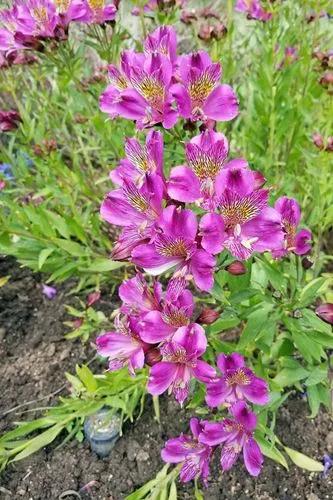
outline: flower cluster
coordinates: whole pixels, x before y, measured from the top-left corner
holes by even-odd
[[[268,403],[268,387],[265,381],[255,376],[251,370],[245,366],[243,357],[236,353],[229,355],[219,355],[217,364],[222,372],[222,376],[214,379],[207,384],[207,402],[209,406],[218,406],[223,405],[229,409],[229,416],[220,421],[209,422],[196,419],[191,419],[190,425],[193,436],[183,435],[167,441],[162,453],[163,460],[169,463],[182,463],[180,478],[184,483],[200,476],[205,482],[209,473],[209,463],[216,447],[221,445],[221,466],[223,471],[228,470],[234,465],[242,451],[245,465],[251,475],[256,476],[260,473],[263,462],[262,453],[253,435],[257,422],[256,416],[247,405],[246,400],[261,405]]]
[[[25,62],[33,62],[26,56],[22,56],[20,49],[40,49],[43,41],[50,39],[61,40],[66,38],[70,22],[78,22],[92,24],[101,24],[114,20],[117,10],[115,5],[104,0],[15,0],[11,9],[0,10],[0,61],[2,66],[13,64],[21,64]]]
[[[158,28],[152,33],[148,35],[144,43],[144,53],[139,53],[129,50],[122,53],[121,57],[120,68],[113,65],[109,65],[109,72],[110,84],[102,95],[100,101],[100,108],[112,118],[119,116],[136,121],[137,128],[142,129],[159,123],[166,129],[172,128],[180,117],[193,121],[201,120],[206,123],[209,119],[221,121],[227,121],[236,117],[238,113],[238,103],[235,93],[230,86],[220,83],[221,73],[221,67],[219,63],[213,63],[207,53],[203,51],[187,55],[177,56],[177,35],[172,27],[163,26]]]
[[[230,274],[238,275],[246,273],[244,262],[256,252],[270,251],[274,258],[280,258],[291,252],[302,256],[310,251],[311,231],[298,228],[301,217],[299,206],[295,200],[284,197],[279,198],[272,207],[269,203],[270,189],[265,188],[266,180],[260,172],[251,169],[245,158],[229,158],[229,144],[227,138],[216,130],[216,121],[229,121],[239,113],[237,99],[232,87],[220,84],[221,68],[203,51],[178,57],[176,32],[170,27],[162,26],[146,37],[143,53],[128,51],[122,53],[120,67],[109,65],[110,84],[100,98],[101,108],[113,118],[120,116],[135,121],[138,130],[156,125],[171,129],[182,118],[197,134],[184,144],[185,160],[181,165],[173,166],[166,177],[163,156],[164,145],[162,133],[151,127],[143,144],[136,138],[125,139],[125,157],[109,175],[116,188],[107,194],[101,206],[101,217],[109,223],[120,227],[121,231],[112,251],[112,259],[132,262],[139,272],[120,286],[119,293],[122,303],[115,320],[115,330],[97,337],[97,351],[108,359],[110,371],[126,367],[132,375],[145,365],[149,365],[148,392],[154,396],[169,391],[182,406],[188,396],[195,379],[206,386],[206,402],[209,407],[222,407],[230,415],[219,422],[191,421],[192,436],[183,435],[167,442],[162,454],[163,460],[173,463],[182,462],[181,479],[185,481],[201,476],[205,482],[209,472],[209,461],[216,447],[221,445],[221,465],[223,470],[230,469],[242,451],[247,470],[254,476],[259,474],[263,461],[260,449],[254,438],[257,418],[248,404],[265,405],[268,401],[268,384],[248,368],[241,354],[218,355],[217,366],[220,373],[203,359],[208,343],[202,324],[212,324],[218,317],[218,312],[204,308],[198,316],[194,314],[194,298],[189,288],[191,281],[203,292],[213,288],[217,257],[223,250],[236,258],[226,269]],[[164,288],[155,277],[167,272],[169,279]],[[141,273],[142,269],[153,277],[151,285]]]

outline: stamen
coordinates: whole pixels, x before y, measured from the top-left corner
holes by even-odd
[[[169,237],[163,235],[159,235],[159,238],[156,240],[155,245],[157,252],[161,255],[167,257],[172,257],[187,258],[189,249],[187,244],[185,240],[180,237],[173,239]]]
[[[194,81],[190,82],[188,91],[191,99],[195,104],[195,106],[200,107],[214,88],[215,86],[215,82],[210,74],[204,72],[197,77]]]
[[[103,9],[105,4],[105,0],[87,0],[88,2],[89,7],[94,11],[98,11]]]
[[[243,370],[242,369],[238,369],[237,371],[231,374],[226,376],[226,382],[228,386],[237,385],[249,385],[251,381],[249,376],[245,374]]]

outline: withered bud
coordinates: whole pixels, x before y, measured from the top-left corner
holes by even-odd
[[[309,269],[313,266],[313,262],[307,257],[304,257],[302,260],[302,267],[307,270],[308,269]]]
[[[226,270],[231,274],[236,276],[246,274],[247,270],[243,262],[241,261],[236,260],[226,267]]]
[[[150,350],[145,353],[145,363],[149,366],[153,366],[157,363],[162,360],[162,356],[159,349],[157,348],[151,348]]]
[[[206,324],[208,325],[213,323],[219,318],[220,314],[220,313],[214,310],[207,307],[206,309],[206,307],[202,309],[202,310],[196,321],[197,323],[202,324]]]
[[[328,86],[333,85],[333,72],[329,71],[328,71],[320,78],[319,83],[324,87],[330,87]]]

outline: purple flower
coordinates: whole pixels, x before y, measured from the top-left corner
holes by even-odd
[[[144,45],[144,50],[146,54],[154,54],[158,53],[164,56],[167,56],[171,63],[175,66],[177,59],[177,38],[176,31],[170,26],[159,26],[156,30],[149,34],[145,40]]]
[[[177,209],[174,205],[163,209],[155,228],[155,234],[150,243],[137,246],[132,252],[132,262],[137,265],[144,268],[149,274],[157,275],[171,268],[175,267],[176,271],[176,276],[180,276],[184,277],[188,275],[192,276],[197,286],[202,290],[210,290],[213,285],[213,275],[215,263],[215,259],[211,254],[200,248],[196,239],[198,226],[195,214],[190,210]]]
[[[207,121],[209,119],[220,121],[228,121],[236,117],[238,113],[238,103],[237,98],[233,90],[230,86],[224,84],[220,84],[221,72],[221,67],[219,63],[213,63],[206,52],[200,50],[200,52],[179,57],[179,75],[180,83],[173,84],[171,91],[177,102],[180,115],[187,119]]]
[[[262,468],[263,462],[263,457],[260,449],[253,436],[253,432],[256,428],[257,420],[256,415],[246,407],[245,402],[239,401],[232,406],[230,410],[233,418],[227,418],[220,422],[206,422],[203,431],[199,436],[199,442],[212,446],[222,444],[221,455],[221,466],[223,471],[230,470],[237,460],[242,450],[243,452],[243,457],[246,469],[253,476],[258,476]]]
[[[147,175],[158,174],[163,180],[163,137],[160,132],[152,130],[147,134],[146,143],[143,147],[136,138],[127,138],[125,141],[125,148],[126,158],[120,161],[118,167],[110,172],[110,177],[114,183],[120,186],[123,185],[124,179],[131,180],[137,185],[140,186],[144,183]]]
[[[79,21],[91,24],[102,24],[109,21],[113,21],[116,16],[117,10],[116,6],[112,3],[105,0],[82,0],[81,3],[83,4],[85,11],[79,13]]]
[[[258,20],[265,22],[271,19],[272,14],[264,10],[261,5],[260,0],[237,0],[235,10],[246,13],[249,19],[253,19]]]
[[[102,204],[100,209],[101,217],[109,223],[124,227],[124,229],[113,252],[113,258],[118,259],[123,259],[129,257],[132,251],[138,244],[150,240],[154,233],[153,228],[162,210],[161,206],[164,188],[162,179],[159,176],[155,175],[146,178],[146,180],[142,186],[138,187],[130,180],[124,180],[121,188],[110,192],[106,197]]]
[[[2,132],[6,132],[14,130],[18,128],[20,122],[22,121],[20,115],[17,111],[13,110],[6,111],[2,110],[0,110],[0,129]]]
[[[101,356],[109,358],[109,365],[108,369],[111,371],[115,371],[127,365],[130,374],[134,375],[136,369],[140,369],[143,368],[145,360],[145,351],[148,351],[149,346],[142,341],[140,337],[136,322],[135,320],[129,317],[125,317],[122,319],[117,318],[116,322],[116,331],[112,332],[108,332],[96,338],[97,351]]]
[[[262,379],[256,376],[250,369],[245,366],[244,357],[237,353],[229,355],[222,354],[218,356],[217,361],[218,367],[222,373],[222,376],[210,382],[207,386],[206,402],[209,406],[214,407],[224,404],[230,405],[241,399],[245,399],[255,404],[264,405],[268,403],[269,399],[268,384]]]
[[[50,300],[54,299],[57,294],[57,290],[55,287],[49,286],[45,284],[42,284],[42,293]]]
[[[170,177],[168,184],[168,193],[171,198],[179,201],[192,203],[200,200],[203,205],[207,208],[214,208],[214,196],[216,193],[216,185],[219,174],[225,163],[228,152],[228,142],[225,136],[212,130],[208,130],[191,139],[186,145],[186,165],[176,167],[171,170]]]
[[[183,463],[180,473],[180,480],[185,483],[196,478],[201,477],[205,483],[209,474],[209,465],[212,453],[211,447],[198,441],[199,436],[204,429],[205,421],[200,421],[196,418],[191,418],[190,423],[190,428],[192,432],[192,436],[182,434],[176,438],[170,439],[166,442],[164,447],[161,452],[162,459],[167,463]]]
[[[182,405],[188,396],[190,381],[193,377],[203,382],[207,382],[216,375],[215,370],[206,362],[199,359],[205,351],[207,346],[207,340],[203,328],[196,324],[191,325],[179,328],[173,337],[172,341],[164,344],[160,350],[162,355],[162,361],[154,365],[151,369],[148,385],[148,392],[154,395],[159,395],[163,393],[168,389],[173,393],[177,401]]]
[[[318,317],[319,317],[324,321],[330,324],[333,324],[333,304],[329,303],[325,303],[317,307],[315,311]]]
[[[60,23],[63,28],[67,28],[71,21],[84,21],[84,18],[87,18],[87,6],[83,0],[54,0],[55,5],[59,16]]]
[[[255,190],[247,194],[242,194],[245,184],[238,179],[236,191],[226,188],[220,197],[217,206],[219,214],[207,214],[202,217],[200,227],[202,238],[201,244],[206,251],[213,253],[219,253],[224,246],[237,259],[244,260],[249,258],[254,251],[262,252],[279,249],[283,242],[280,213],[268,206],[268,190]]]
[[[169,91],[172,75],[172,64],[168,57],[160,53],[146,54],[140,54],[130,51],[124,51],[121,57],[121,72],[114,66],[109,66],[109,75],[111,82],[100,98],[100,104],[101,110],[108,113],[112,118],[119,116],[135,121],[139,129],[159,123],[165,128],[171,128],[177,120],[177,113],[172,107],[173,99]]]
[[[277,258],[283,257],[292,251],[294,253],[298,255],[303,255],[307,253],[311,250],[311,245],[310,241],[312,237],[312,232],[304,228],[297,232],[297,229],[301,219],[301,211],[298,203],[294,199],[283,196],[278,199],[275,204],[275,209],[281,216],[282,226],[284,233],[284,238],[283,245],[275,251],[273,252],[273,256]]]
[[[327,454],[325,454],[323,458],[324,469],[323,473],[323,477],[326,478],[330,470],[333,466],[333,456],[331,456]]]
[[[60,24],[60,20],[56,10],[55,4],[50,0],[17,0],[15,5],[16,11],[17,32],[25,36],[39,37],[43,38],[54,37],[56,28]]]

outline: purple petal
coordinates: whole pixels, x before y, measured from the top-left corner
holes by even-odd
[[[253,476],[258,476],[261,471],[263,464],[263,457],[260,449],[257,443],[253,438],[250,438],[245,441],[243,448],[243,454],[245,466],[249,473]]]
[[[241,391],[247,399],[251,402],[258,405],[264,405],[269,402],[269,398],[268,385],[266,381],[260,378],[253,376],[249,385],[242,385]]]
[[[168,193],[171,198],[178,201],[186,202],[191,203],[197,201],[201,196],[200,183],[197,177],[193,171],[189,168],[185,166],[179,166],[172,169],[170,174],[170,178],[167,187]]]
[[[136,265],[143,268],[147,272],[155,276],[160,274],[174,266],[182,260],[178,258],[171,258],[165,257],[156,252],[155,245],[153,244],[143,244],[135,247],[132,252],[132,262]]]
[[[257,422],[257,418],[255,413],[251,412],[244,401],[237,401],[230,409],[230,413],[234,416],[237,421],[243,425],[246,431],[251,432],[255,429]]]
[[[215,376],[216,378],[216,370],[206,362],[201,360],[197,360],[196,365],[193,369],[193,373],[196,378],[202,382],[207,383],[211,381]]]
[[[165,443],[165,447],[161,451],[161,456],[163,460],[167,463],[178,463],[184,461],[189,449],[187,445],[192,442],[190,436],[182,436],[170,439]]]
[[[175,332],[175,328],[169,325],[163,321],[163,317],[161,312],[157,311],[151,311],[144,316],[141,322],[141,326],[140,335],[144,341],[152,344],[156,344],[168,338]]]
[[[207,384],[206,401],[207,405],[211,407],[217,407],[226,402],[229,401],[230,397],[232,394],[232,387],[228,386],[223,378],[219,378],[219,379],[211,382]]]
[[[216,263],[216,259],[211,255],[204,250],[199,249],[192,257],[191,262],[191,272],[193,276],[195,283],[199,289],[205,291],[209,291],[213,288],[214,282],[214,270]]]
[[[206,422],[203,430],[200,434],[199,438],[199,442],[212,446],[216,446],[225,441],[229,438],[229,433],[226,432],[224,428],[223,422]]]
[[[170,205],[162,211],[162,213],[159,219],[159,225],[163,231],[164,234],[169,236],[185,238],[189,240],[194,240],[196,236],[198,226],[196,216],[191,210],[177,209],[177,207],[173,205]]]
[[[188,92],[184,86],[180,84],[175,84],[171,86],[170,91],[173,96],[176,100],[178,106],[178,110],[181,115],[182,116],[187,119],[189,119],[191,115],[191,100]]]
[[[236,447],[231,443],[232,444],[228,444],[224,445],[221,451],[221,456],[220,463],[223,471],[227,471],[230,470],[237,460],[239,456],[239,452],[237,450],[236,452]]]
[[[219,121],[228,121],[234,119],[238,114],[238,101],[236,96],[232,88],[228,85],[218,85],[210,94],[206,100],[203,109],[207,117]]]
[[[42,285],[42,293],[50,300],[54,299],[57,294],[57,289],[54,287],[43,284]]]
[[[301,229],[296,235],[295,240],[295,246],[294,253],[298,255],[303,255],[309,253],[312,247],[310,242],[312,238],[312,234],[311,231],[305,229]]]
[[[273,207],[281,214],[283,221],[287,221],[291,225],[297,227],[300,221],[301,217],[301,212],[300,207],[296,200],[292,198],[290,198],[283,196],[278,199]]]
[[[205,351],[207,347],[207,340],[204,329],[199,325],[194,323],[187,326],[181,327],[176,331],[174,335],[172,340],[178,344],[184,347],[188,354],[188,355],[195,354],[197,358],[202,355]]]
[[[236,352],[229,355],[223,354],[218,355],[217,358],[217,365],[220,370],[223,374],[228,370],[240,368],[245,366],[245,361],[243,356]]]
[[[177,365],[173,363],[169,362],[159,362],[151,368],[150,373],[147,389],[150,394],[155,395],[159,395],[165,392],[173,382],[175,377],[177,373]]]
[[[223,247],[223,243],[226,237],[226,234],[224,230],[224,222],[221,216],[217,214],[213,213],[208,213],[202,217],[199,228],[202,236],[201,244],[204,249],[211,254],[216,254],[222,251]]]

